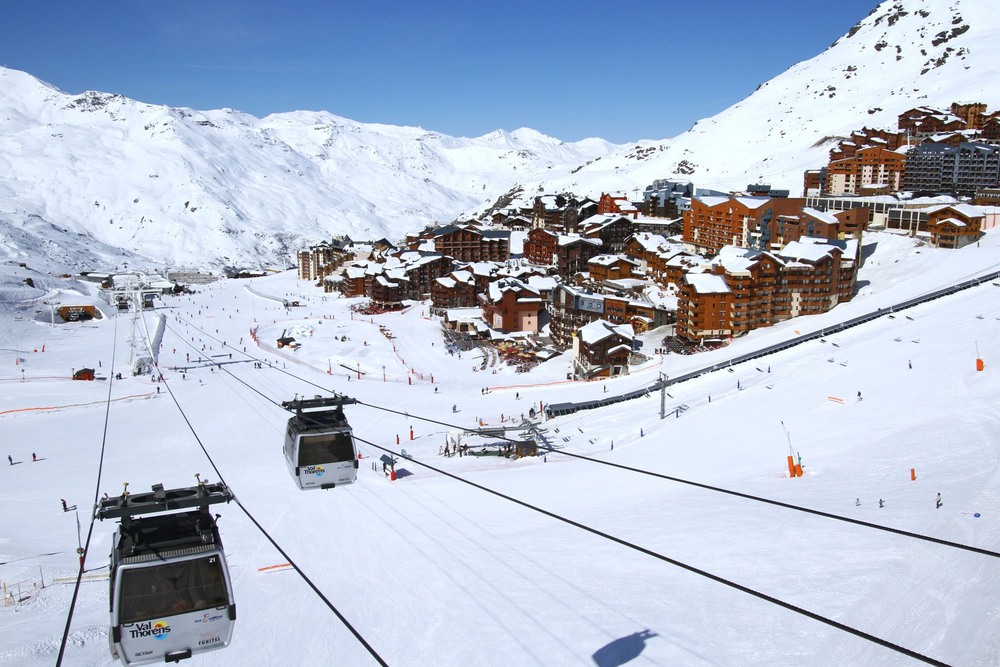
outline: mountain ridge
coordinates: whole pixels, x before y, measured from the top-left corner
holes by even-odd
[[[205,111],[145,104],[110,92],[69,94],[16,70],[0,69],[0,219],[14,225],[32,216],[57,228],[164,263],[204,267],[226,265],[289,265],[295,250],[337,233],[359,239],[400,238],[407,232],[485,210],[506,193],[521,192],[525,201],[537,194],[568,191],[597,198],[602,191],[637,194],[655,179],[691,180],[704,187],[736,191],[757,180],[800,192],[803,171],[825,165],[830,145],[862,126],[895,128],[897,114],[918,105],[946,106],[953,101],[981,101],[996,109],[991,84],[1000,78],[1000,9],[962,0],[886,0],[818,56],[794,64],[741,101],[672,138],[615,145],[595,137],[568,144],[528,128],[495,131],[476,138],[458,138],[417,127],[366,124],[323,111],[290,111],[259,118],[231,109]],[[66,268],[91,259],[69,259]],[[7,248],[8,259],[24,249]]]

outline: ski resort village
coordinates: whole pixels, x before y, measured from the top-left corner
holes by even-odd
[[[423,128],[354,121],[322,110],[252,114],[151,104],[107,92],[68,93],[17,69],[0,69],[0,457],[0,667],[146,665],[638,666],[879,667],[1000,665],[1000,101],[1000,7],[970,0],[886,0],[815,57],[792,64],[739,101],[668,139],[562,141],[526,127],[462,138]],[[642,71],[670,72],[678,103],[705,105],[673,40]],[[619,86],[615,104],[654,105]],[[546,82],[566,115],[569,86]],[[512,68],[503,87],[527,86],[527,74]],[[379,79],[397,107],[411,109],[405,95]],[[567,72],[573,91],[601,88]],[[143,63],[150,85],[166,85]]]
[[[954,104],[946,111],[923,106],[900,114],[897,131],[859,129],[831,150],[829,166],[804,174],[804,198],[761,184],[751,184],[742,192],[720,192],[680,181],[657,180],[645,187],[640,201],[605,193],[594,199],[569,193],[546,195],[489,210],[481,217],[426,228],[396,240],[382,239],[357,246],[347,237],[324,240],[297,253],[297,278],[313,282],[325,292],[366,299],[365,313],[400,310],[413,302],[426,302],[451,333],[470,340],[500,341],[522,370],[561,352],[572,351],[572,379],[591,379],[629,373],[629,366],[646,362],[649,356],[635,348],[635,335],[658,329],[664,335],[655,347],[685,353],[717,347],[759,328],[799,316],[825,313],[855,295],[866,230],[906,236],[927,247],[958,250],[976,242],[1000,221],[1000,113],[987,113],[987,104]]]

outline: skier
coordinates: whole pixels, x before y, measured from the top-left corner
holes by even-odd
[[[37,461],[37,458],[36,453],[33,452],[32,455],[32,461],[35,462]]]
[[[8,455],[8,456],[9,463],[12,467],[13,463],[11,455]]]
[[[452,412],[455,413],[457,413],[457,405],[453,404],[452,408]]]
[[[936,508],[940,508],[941,507],[943,503],[942,502],[941,494],[937,492],[936,503]]]
[[[859,498],[856,498],[856,506],[860,506],[861,505],[860,500]]]
[[[64,512],[68,512],[68,508],[67,503],[65,499],[61,499],[61,502],[62,508]]]

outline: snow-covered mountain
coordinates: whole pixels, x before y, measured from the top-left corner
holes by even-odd
[[[745,188],[748,183],[765,182],[800,193],[804,170],[825,166],[830,147],[840,138],[861,127],[896,129],[897,115],[920,104],[948,108],[952,102],[984,102],[992,112],[1000,106],[1000,4],[975,0],[886,0],[820,55],[799,63],[762,85],[747,98],[714,116],[697,122],[691,129],[674,138],[633,144],[574,173],[542,184],[544,190],[608,191],[610,182],[617,181],[619,189],[631,194],[636,187],[641,189],[655,179],[691,180],[702,186],[728,190]],[[768,39],[781,39],[775,34],[748,48],[767,48]],[[683,84],[679,84],[678,96],[684,96]]]
[[[499,131],[477,138],[456,138],[416,128],[359,123],[324,112],[290,112],[259,118],[229,109],[205,111],[150,105],[109,93],[66,94],[22,72],[0,68],[0,257],[15,258],[23,253],[21,221],[32,222],[31,239],[55,245],[94,243],[58,257],[65,269],[92,265],[95,257],[140,255],[152,261],[200,266],[259,263],[287,265],[296,249],[341,232],[357,239],[398,238],[433,221],[448,222],[469,211],[483,210],[505,193],[572,192],[594,196],[606,191],[636,192],[658,178],[690,179],[707,188],[734,189],[760,180],[797,192],[805,169],[822,166],[835,139],[863,126],[894,128],[898,114],[917,105],[947,106],[953,101],[981,101],[996,109],[1000,99],[994,92],[1000,66],[1000,6],[976,0],[888,0],[819,56],[795,65],[739,103],[674,138],[618,147],[597,138],[568,144],[531,130]]]
[[[0,223],[32,219],[167,263],[212,264],[258,262],[287,265],[296,249],[340,232],[357,239],[397,238],[432,221],[445,221],[519,181],[539,179],[551,169],[564,169],[609,153],[615,146],[598,138],[568,144],[528,129],[492,133],[476,139],[456,138],[411,127],[363,124],[322,112],[291,112],[259,118],[230,109],[205,111],[150,105],[109,93],[66,94],[22,72],[0,68]],[[19,255],[9,233],[3,246],[9,259]]]

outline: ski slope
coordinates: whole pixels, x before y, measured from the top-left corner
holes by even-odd
[[[53,325],[46,314],[7,322],[0,390],[5,451],[17,464],[1,467],[0,580],[24,601],[0,608],[0,666],[52,665],[58,655],[78,565],[76,512],[62,513],[60,498],[78,506],[84,543],[95,495],[147,489],[157,481],[173,488],[223,476],[242,504],[388,665],[911,665],[913,658],[664,561],[670,558],[946,664],[995,665],[1000,659],[1000,559],[641,474],[647,471],[1000,552],[1000,411],[998,404],[1000,286],[984,285],[773,356],[672,387],[665,406],[688,405],[682,415],[659,420],[659,395],[540,423],[556,452],[534,458],[442,457],[447,432],[479,423],[495,426],[540,404],[595,398],[653,383],[657,378],[729,356],[986,271],[1000,263],[998,235],[959,251],[936,251],[887,234],[872,234],[858,298],[823,316],[801,319],[763,330],[709,355],[658,357],[628,377],[604,382],[565,382],[568,359],[561,356],[526,374],[486,363],[473,352],[450,355],[425,303],[398,314],[352,317],[349,304],[285,273],[262,279],[221,281],[188,296],[166,298],[137,319],[105,309],[105,320]],[[234,504],[217,507],[239,613],[231,647],[191,659],[187,665],[378,664],[293,568],[244,513]],[[344,392],[363,403],[346,409],[363,453],[357,484],[329,491],[300,492],[289,477],[280,451],[287,414],[279,402],[325,390]],[[109,666],[106,565],[114,523],[95,524],[79,593],[63,659],[66,665]],[[158,357],[163,384],[129,374],[129,362],[161,313],[168,324]],[[371,467],[385,449],[412,455],[399,461],[396,482]],[[803,458],[804,477],[788,479],[788,446]],[[68,381],[72,368],[96,367],[98,382]],[[303,345],[294,352],[273,345],[286,330]],[[303,307],[290,309],[257,294],[301,300]],[[25,298],[24,289],[4,288],[5,300]],[[644,336],[645,348],[658,347],[661,332]],[[3,285],[18,284],[8,266]]]

